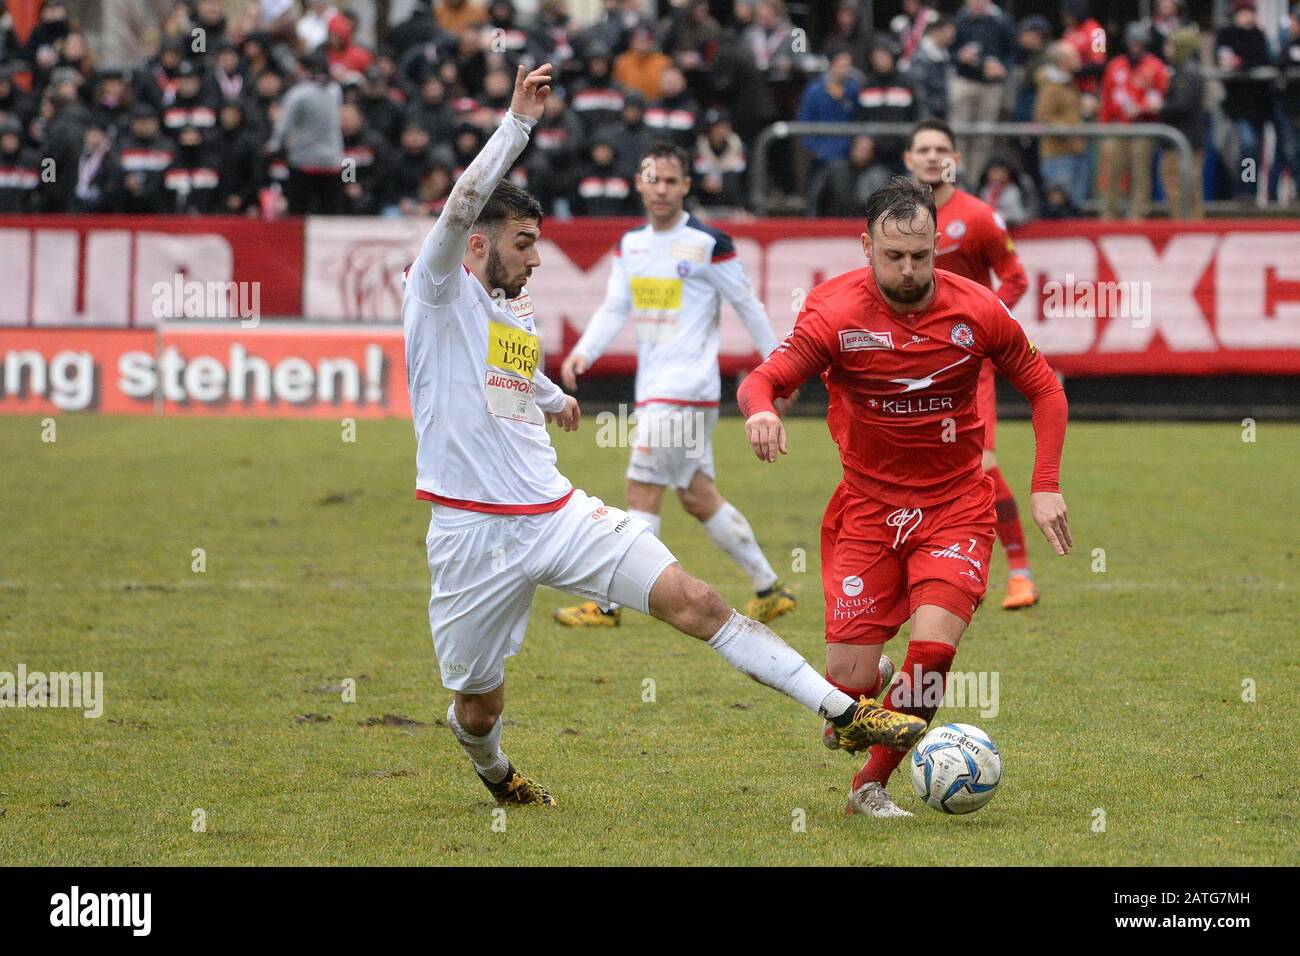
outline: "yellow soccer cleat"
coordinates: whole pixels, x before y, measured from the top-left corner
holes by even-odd
[[[756,596],[748,601],[746,605],[745,616],[762,623],[767,624],[779,617],[796,609],[797,601],[794,594],[777,581],[767,592],[765,596]]]
[[[595,601],[589,601],[577,606],[559,608],[554,611],[554,620],[565,627],[618,627],[621,620],[621,607],[605,612]]]
[[[880,692],[878,699],[885,699],[895,674],[895,666],[891,658],[882,654],[878,663],[878,669]],[[823,728],[821,739],[824,746],[829,749],[836,750],[840,748],[839,738],[835,726],[826,720]]]
[[[506,805],[540,805],[552,807],[556,805],[556,800],[547,790],[535,781],[518,773],[512,765],[508,765],[506,776],[498,783],[492,783],[480,774],[480,778],[499,804]]]
[[[855,753],[875,744],[906,750],[912,746],[926,730],[928,723],[923,718],[881,708],[874,700],[861,696],[856,706],[853,718],[848,725],[834,727],[840,750],[850,753]]]
[[[1039,594],[1034,584],[1033,579],[1026,575],[1019,574],[1011,576],[1008,580],[1006,596],[1002,604],[1003,609],[1014,610],[1034,606],[1039,600]]]

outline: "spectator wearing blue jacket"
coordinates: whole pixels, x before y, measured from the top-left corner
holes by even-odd
[[[953,50],[954,71],[950,87],[950,123],[997,122],[1003,105],[1005,82],[1013,60],[1015,39],[1011,19],[989,0],[967,0],[955,21],[956,35]],[[988,137],[963,138],[958,146],[964,157],[965,168],[976,177],[989,162],[993,141]]]
[[[860,85],[854,76],[852,54],[846,50],[836,53],[823,77],[809,83],[805,89],[796,116],[797,121],[846,123],[852,121],[856,110]],[[811,153],[814,165],[810,175],[823,165],[847,157],[852,137],[847,134],[843,136],[806,136],[801,138],[802,145]]]

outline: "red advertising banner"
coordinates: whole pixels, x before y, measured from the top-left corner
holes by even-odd
[[[0,412],[39,414],[78,411],[127,414],[202,415],[278,417],[363,418],[410,415],[406,384],[403,339],[399,329],[379,326],[323,329],[306,325],[263,324],[246,330],[233,323],[226,325],[165,326],[157,330],[74,330],[22,329],[0,330]]]
[[[1198,222],[1105,223],[1090,221],[1037,222],[1014,233],[1017,249],[1029,275],[1029,289],[1013,311],[1036,344],[1062,373],[1073,376],[1148,374],[1300,374],[1300,220],[1221,220]],[[415,258],[429,223],[422,221],[312,219],[306,229],[305,313],[319,321],[399,321],[402,269]],[[738,255],[781,337],[791,329],[806,293],[819,282],[863,265],[860,220],[790,220],[718,224],[733,236]],[[553,368],[583,329],[604,295],[614,247],[624,230],[641,225],[639,220],[544,222],[540,266],[528,282],[549,364]],[[742,327],[723,306],[722,366],[729,373],[752,367],[758,359]],[[627,373],[633,370],[636,343],[630,322],[592,372]]]
[[[0,287],[7,291],[0,299],[0,327],[150,327],[161,319],[182,316],[216,319],[242,315],[301,317],[302,313],[303,220],[263,221],[233,217],[35,216],[0,216]]]

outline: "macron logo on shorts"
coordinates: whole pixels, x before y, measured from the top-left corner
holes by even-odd
[[[463,676],[469,673],[469,669],[467,664],[455,662],[441,662],[441,669],[444,674],[448,676]]]

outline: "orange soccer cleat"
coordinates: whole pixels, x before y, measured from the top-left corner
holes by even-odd
[[[1021,574],[1011,576],[1008,580],[1006,596],[1002,605],[1003,609],[1014,610],[1034,606],[1039,600],[1039,594],[1031,577]]]

